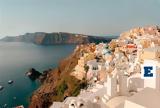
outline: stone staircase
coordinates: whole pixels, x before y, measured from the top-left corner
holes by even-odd
[[[104,104],[105,104],[109,101],[110,97],[109,96],[105,94],[101,99]]]

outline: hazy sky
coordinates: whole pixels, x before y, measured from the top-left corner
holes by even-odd
[[[12,35],[11,36],[27,33],[25,32],[69,32],[89,34],[98,35],[103,35],[108,34],[117,35],[124,31],[137,26],[142,26],[149,25],[160,24],[160,0],[0,0],[0,36]]]

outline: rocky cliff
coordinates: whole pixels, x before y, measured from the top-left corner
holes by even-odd
[[[48,33],[41,32],[37,32],[35,33],[27,33],[23,35],[12,37],[10,37],[8,36],[2,39],[1,40],[1,41],[12,42],[26,42],[38,44],[42,45],[46,45],[61,44],[75,44],[90,43],[94,42],[95,43],[104,42],[108,42],[112,39],[109,37],[105,37],[95,36],[91,36],[79,34],[67,33],[62,32]]]
[[[33,94],[31,98],[29,108],[48,108],[53,102],[54,101],[62,101],[68,96],[77,96],[82,88],[86,87],[86,82],[85,80],[81,80],[81,81],[70,75],[74,68],[77,64],[81,54],[81,52],[91,52],[95,51],[95,44],[86,44],[84,45],[78,45],[77,47],[71,55],[65,59],[60,62],[58,68],[51,70],[50,70],[46,76],[47,77],[42,80],[44,80],[42,84]]]

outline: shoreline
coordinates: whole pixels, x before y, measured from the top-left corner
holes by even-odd
[[[65,58],[60,61],[58,67],[53,69],[49,72],[48,72],[44,81],[40,86],[38,89],[33,92],[31,98],[30,96],[29,108],[33,108],[37,107],[40,108],[49,107],[52,103],[54,101],[63,101],[65,97],[72,96],[77,96],[79,93],[81,89],[81,87],[84,88],[82,85],[84,85],[84,81],[79,80],[76,78],[70,75],[70,74],[74,68],[77,64],[80,56],[81,51],[87,51],[87,47],[88,49],[90,46],[90,44],[86,44],[82,45],[77,45],[77,46],[74,50],[69,56]],[[61,85],[66,85],[67,87],[67,89],[63,90],[60,89],[63,88]],[[62,92],[57,92],[60,91]]]

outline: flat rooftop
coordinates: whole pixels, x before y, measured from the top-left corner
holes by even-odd
[[[145,89],[132,96],[127,99],[127,101],[129,101],[140,106],[143,106],[145,108],[160,108],[160,91],[154,90],[156,89],[149,88],[145,88]]]
[[[149,48],[144,48],[144,51],[156,51],[160,52],[160,46],[155,46],[157,47]]]

